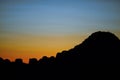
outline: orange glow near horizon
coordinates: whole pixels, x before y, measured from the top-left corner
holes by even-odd
[[[0,47],[0,57],[2,57],[4,59],[10,59],[10,61],[15,61],[15,59],[19,58],[23,59],[23,62],[28,63],[30,58],[36,58],[38,60],[44,56],[48,56],[48,57],[52,56],[56,56],[57,53],[62,51],[64,50],[68,50],[81,43],[91,34],[81,35],[82,36],[75,34],[77,35],[55,36],[56,35],[52,36],[43,36],[45,37],[37,36],[24,35],[16,34],[11,34],[11,37],[9,37],[4,35],[4,40],[1,40],[0,43],[1,44]],[[117,30],[115,35],[119,37],[120,33],[119,31],[118,31]]]
[[[16,34],[14,34],[9,38],[8,36],[4,36],[4,40],[0,42],[1,46],[0,44],[0,53],[1,53],[0,57],[4,58],[5,59],[10,59],[11,61],[15,61],[16,58],[20,58],[23,59],[23,62],[28,63],[29,58],[37,58],[38,60],[44,56],[48,56],[48,57],[52,56],[56,56],[57,53],[63,51],[63,50],[67,50],[72,48],[76,45],[81,43],[85,38],[87,36],[81,36],[81,38],[77,38],[80,36],[75,35],[71,36],[73,35],[55,36],[43,36],[45,37],[37,36],[21,35],[18,36],[18,33],[16,37]],[[14,38],[11,38],[12,37],[14,36]]]

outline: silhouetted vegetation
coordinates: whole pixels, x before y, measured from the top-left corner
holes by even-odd
[[[23,63],[22,59],[16,59],[15,62],[10,62],[10,60],[6,59],[5,60],[1,58],[0,59],[0,66],[5,66],[3,69],[7,71],[8,73],[8,75],[14,75],[17,76],[13,79],[19,79],[21,80],[26,78],[27,79],[39,79],[43,78],[45,79],[48,77],[43,77],[48,75],[51,76],[53,79],[54,77],[52,76],[57,76],[60,78],[62,79],[65,76],[70,75],[67,77],[73,76],[74,71],[78,71],[79,74],[80,68],[82,66],[84,65],[82,64],[97,64],[101,65],[112,64],[120,64],[120,40],[113,34],[109,32],[101,32],[99,31],[94,33],[86,39],[83,43],[78,45],[71,49],[67,51],[62,51],[61,53],[57,53],[55,57],[53,56],[50,57],[44,56],[39,60],[38,60],[35,58],[33,58],[29,59],[29,64],[27,64]],[[57,75],[58,73],[62,73],[61,75]],[[74,75],[78,77],[78,74],[76,74]],[[9,72],[13,72],[12,74]],[[2,72],[2,67],[1,70]],[[61,77],[58,76],[63,76]],[[100,70],[102,70],[101,68]],[[90,69],[90,66],[89,67]]]

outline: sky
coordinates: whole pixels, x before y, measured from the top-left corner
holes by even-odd
[[[99,31],[109,31],[113,33],[120,38],[120,0],[0,0],[0,56],[4,59],[9,59],[13,61],[17,58],[22,58],[24,62],[28,62],[29,58],[37,58],[38,60],[44,56],[54,56],[59,52],[63,51],[64,50],[68,50],[81,43],[90,35],[94,32]]]

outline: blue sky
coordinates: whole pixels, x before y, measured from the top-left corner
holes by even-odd
[[[70,33],[77,33],[89,31],[89,30],[94,32],[94,29],[101,30],[108,30],[119,29],[120,22],[119,24],[120,18],[120,1],[118,0],[109,0],[111,1],[103,0],[23,0],[19,1],[13,0],[3,0],[2,2],[1,0],[1,5],[0,9],[1,9],[0,15],[1,19],[0,19],[2,27],[3,30],[21,32],[34,34],[38,33],[37,34],[43,33],[41,34],[52,34],[58,33],[60,34],[65,33],[63,34]]]

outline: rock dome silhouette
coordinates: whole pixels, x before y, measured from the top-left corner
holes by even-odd
[[[96,32],[92,34],[86,39],[84,40],[86,41],[82,41],[84,42],[80,44],[74,47],[74,48],[67,51],[63,51],[62,53],[57,54],[56,58],[60,58],[60,57],[64,60],[60,62],[69,63],[75,64],[73,63],[82,64],[119,64],[120,62],[120,56],[119,52],[120,54],[119,48],[120,50],[120,42],[119,38],[114,35],[113,33],[100,31],[97,32]]]
[[[82,44],[85,44],[83,45],[87,44],[87,46],[94,45],[104,45],[103,48],[105,45],[109,46],[107,45],[112,45],[113,47],[114,44],[118,44],[120,41],[117,36],[116,37],[113,33],[107,32],[97,31],[99,32],[96,32],[90,35]]]

